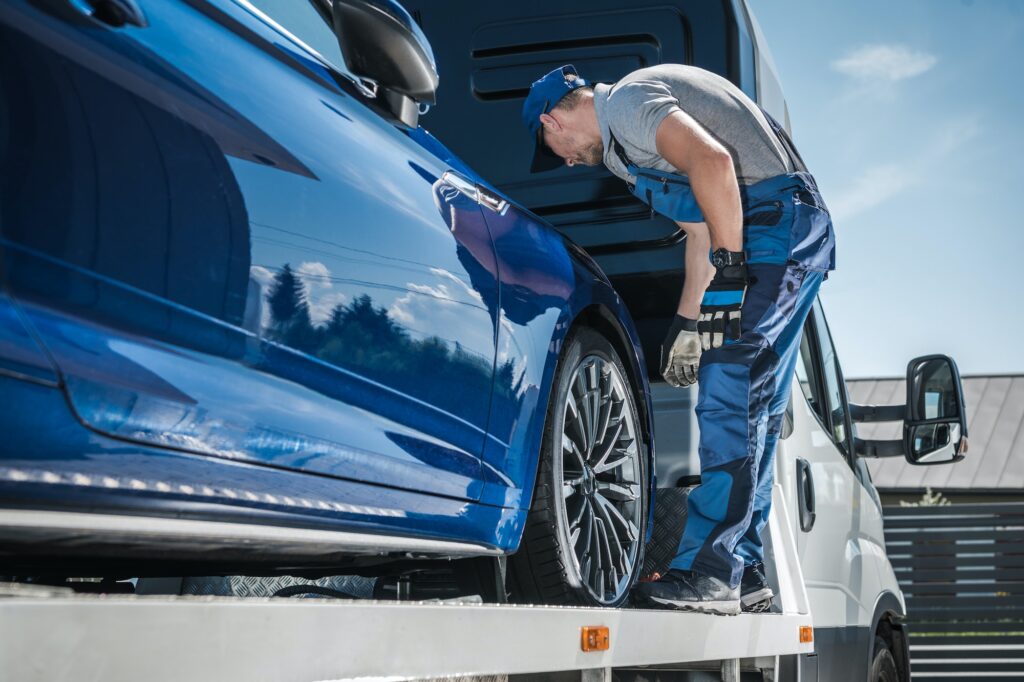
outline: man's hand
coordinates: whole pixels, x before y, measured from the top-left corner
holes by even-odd
[[[666,382],[675,387],[686,387],[696,382],[701,352],[701,344],[696,321],[677,314],[661,346],[661,370]]]
[[[703,297],[698,325],[701,343],[703,350],[708,350],[722,346],[726,339],[739,339],[741,332],[741,309],[748,284],[747,265],[729,265],[718,269]]]

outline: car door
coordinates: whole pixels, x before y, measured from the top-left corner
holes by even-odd
[[[778,464],[796,510],[791,521],[814,619],[819,661],[819,674],[824,679],[833,679],[823,669],[845,680],[842,665],[849,665],[847,654],[855,655],[858,665],[862,654],[863,632],[871,623],[875,601],[879,593],[878,556],[885,557],[881,539],[881,507],[868,479],[861,480],[866,471],[853,454],[851,426],[845,383],[821,304],[817,299],[807,321],[796,372],[800,393],[794,395],[794,429],[785,443],[786,458]]]
[[[322,11],[307,0],[139,0],[137,17],[88,16],[87,3],[44,0],[3,4],[3,120],[19,133],[5,149],[2,234],[6,281],[60,367],[73,409],[86,424],[111,435],[200,453],[469,499],[480,496],[480,466],[493,376],[496,285],[492,248],[479,206],[452,183],[448,165],[420,143],[425,135],[394,122],[346,75],[340,49]]]

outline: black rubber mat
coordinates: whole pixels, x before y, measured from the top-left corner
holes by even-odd
[[[658,488],[656,492],[654,515],[654,528],[651,540],[647,546],[642,577],[648,577],[655,573],[664,574],[677,551],[685,527],[687,512],[687,498],[693,487],[676,487],[672,488]]]

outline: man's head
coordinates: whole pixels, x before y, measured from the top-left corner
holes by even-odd
[[[522,114],[524,122],[535,141],[535,152],[530,171],[535,172],[554,169],[565,163],[569,165],[599,165],[603,157],[603,145],[593,103],[593,91],[577,73],[573,65],[566,65],[552,71],[533,83],[524,105]]]

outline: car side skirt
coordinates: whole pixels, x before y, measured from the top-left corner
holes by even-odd
[[[95,552],[109,554],[115,551],[123,556],[133,554],[175,553],[181,555],[200,555],[207,552],[216,552],[225,558],[259,560],[315,557],[318,563],[344,559],[354,555],[412,554],[427,557],[462,557],[501,554],[500,550],[482,545],[433,539],[307,528],[133,515],[120,515],[44,510],[8,509],[0,511],[0,542],[10,548],[11,544],[45,546],[48,553],[59,553],[87,543]]]

